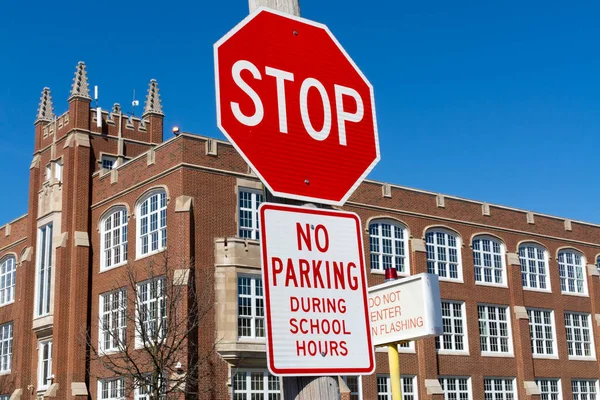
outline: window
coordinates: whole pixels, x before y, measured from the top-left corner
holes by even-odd
[[[127,212],[125,208],[121,208],[108,214],[101,222],[101,269],[106,269],[120,265],[127,261],[128,249],[127,243],[128,237],[128,231],[127,222],[128,224]]]
[[[563,293],[587,294],[585,271],[583,263],[583,257],[577,252],[570,250],[566,250],[558,252],[559,276],[560,274],[561,289]]]
[[[484,378],[484,400],[512,400],[516,399],[515,382],[515,378]]]
[[[466,344],[466,330],[464,312],[464,302],[442,301],[441,303],[443,327],[443,335],[435,337],[436,349],[446,351],[468,352]]]
[[[10,395],[6,394],[7,395],[0,395],[0,400],[10,400]]]
[[[506,285],[504,253],[504,246],[501,242],[494,238],[485,236],[474,237],[472,245],[475,270],[475,281],[486,284]]]
[[[573,400],[598,400],[598,380],[572,380],[571,383],[572,388]]]
[[[50,380],[52,373],[52,340],[47,340],[38,342],[38,391],[41,389],[46,389],[51,384]]]
[[[45,181],[49,181],[51,179],[52,175],[52,170],[51,165],[50,163],[46,165],[45,170]]]
[[[577,313],[571,312],[564,312],[565,321],[566,335],[569,358],[594,358],[595,356],[593,338],[593,334],[591,326],[591,318],[590,314]]]
[[[117,157],[105,155],[102,155],[101,161],[102,165],[102,169],[106,170],[110,170],[116,167]]]
[[[479,330],[480,336],[480,348],[482,353],[501,353],[508,354],[512,353],[512,345],[510,337],[510,328],[508,312],[508,307],[504,306],[478,305]]]
[[[260,239],[259,228],[258,210],[259,206],[263,201],[263,195],[261,191],[244,188],[239,188],[239,236],[243,238],[254,239]]]
[[[371,269],[382,271],[389,268],[394,268],[400,273],[408,275],[409,271],[407,237],[408,237],[406,228],[400,224],[390,221],[376,221],[369,224],[371,263]]]
[[[10,372],[12,363],[12,355],[13,333],[13,322],[0,325],[0,373],[6,373]]]
[[[112,351],[117,350],[126,343],[126,338],[126,293],[125,289],[120,289],[100,296],[100,334],[99,332],[100,348],[103,351]]]
[[[100,400],[121,400],[125,399],[125,378],[115,378],[113,379],[109,379],[99,380],[98,384],[99,396],[98,396]]]
[[[139,313],[138,322],[140,325],[138,335],[138,344],[153,343],[159,341],[165,337],[166,329],[166,312],[165,295],[164,291],[165,287],[165,278],[155,278],[137,285],[137,292],[138,303],[136,311]]]
[[[233,400],[281,400],[280,387],[280,382],[278,377],[272,375],[265,371],[237,371],[233,379]]]
[[[399,352],[404,353],[413,353],[415,352],[415,348],[414,341],[406,341],[398,343],[397,347]]]
[[[263,292],[262,279],[259,277],[254,277],[238,276],[238,336],[248,338],[265,338],[265,321]]]
[[[16,273],[16,268],[15,257],[9,256],[0,261],[0,306],[10,303],[14,302],[14,296]]]
[[[415,381],[417,377],[413,376],[401,376],[402,391],[402,400],[417,400],[417,386]],[[377,389],[378,395],[377,400],[392,400],[391,388],[390,375],[377,375]]]
[[[439,380],[440,383],[444,392],[444,400],[472,400],[471,392],[470,383],[470,378],[466,377],[440,377]]]
[[[155,385],[152,378],[151,373],[145,376],[144,382],[137,383],[134,393],[134,400],[154,400],[153,392]],[[166,400],[166,378],[164,375],[158,377],[158,386],[160,387],[159,391],[160,395],[158,400]]]
[[[557,353],[555,345],[555,335],[553,311],[549,310],[533,309],[528,308],[527,312],[529,319],[530,334],[532,350],[532,355],[556,355]]]
[[[350,400],[359,400],[362,398],[361,391],[361,381],[360,376],[344,376],[342,377],[347,386],[350,391]]]
[[[454,232],[443,230],[431,230],[426,233],[427,267],[427,273],[436,274],[441,278],[445,278],[455,280],[462,280],[462,274],[460,260],[460,239]]]
[[[524,244],[519,247],[519,252],[522,280],[522,284],[524,288],[549,291],[549,279],[547,267],[548,263],[547,261],[548,257],[547,252],[544,248],[536,244],[528,243],[529,244]]]
[[[562,400],[562,396],[560,384],[560,379],[537,379],[536,382],[538,386],[541,393],[541,400]]]
[[[38,317],[44,316],[50,314],[51,286],[51,274],[52,252],[52,224],[47,224],[38,230],[37,262],[36,287],[35,316]]]
[[[166,247],[167,239],[167,207],[166,194],[163,190],[153,193],[145,198],[138,206],[138,243],[137,250],[138,256],[148,255],[160,251]]]
[[[63,162],[62,159],[60,159],[56,161],[55,166],[55,176],[56,180],[61,181],[62,181],[63,166]]]

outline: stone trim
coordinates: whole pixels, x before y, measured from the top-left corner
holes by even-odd
[[[529,316],[528,316],[526,308],[523,306],[513,306],[513,309],[515,316],[516,319],[520,319],[529,320]]]
[[[10,236],[11,232],[11,227],[10,223],[6,225],[5,226],[5,236]]]
[[[436,197],[436,206],[439,208],[445,208],[445,196],[441,194],[437,194]]]
[[[515,266],[519,266],[520,268],[520,258],[518,254],[509,252],[508,254],[507,252],[507,261],[508,265]]]
[[[112,169],[111,168],[110,175],[110,184],[112,185],[118,183],[118,170]]]
[[[153,149],[151,149],[147,152],[146,159],[147,166],[155,164],[155,150]]]
[[[27,237],[23,237],[25,238],[20,239],[5,246],[0,248],[0,252],[2,252],[19,244],[26,241],[27,239]]]
[[[27,247],[24,251],[21,258],[21,262],[28,261],[26,262],[30,262],[32,257],[33,249],[33,247]]]
[[[88,247],[90,246],[89,237],[87,232],[75,231],[74,234],[74,246],[77,247]]]
[[[32,160],[32,161],[30,165],[30,169],[39,168],[40,158],[40,156],[39,155],[35,155]]]
[[[43,396],[44,397],[56,397],[59,387],[59,384],[57,383],[52,383],[45,392]]]
[[[76,133],[76,146],[79,147],[91,147],[90,144],[89,135],[82,133],[78,133],[80,132]]]
[[[569,219],[568,219],[564,221],[564,227],[565,231],[572,231],[572,221]]]
[[[243,187],[252,189],[261,190],[263,189],[263,184],[259,181],[252,180],[241,178],[237,178],[237,182],[236,183],[237,187]]]
[[[527,212],[526,216],[527,218],[527,223],[530,224],[535,224],[534,216],[533,212]]]
[[[184,195],[180,196],[176,198],[175,212],[190,212],[193,206],[194,198],[190,196]]]
[[[535,382],[536,381],[524,381],[524,387],[527,395],[530,396],[537,395],[541,395],[539,388]]]
[[[206,155],[217,156],[218,154],[218,147],[217,143],[214,139],[210,138],[208,138],[205,143],[205,145]]]
[[[174,271],[173,281],[173,285],[176,286],[184,286],[188,285],[189,281],[190,273],[190,269],[179,269]]]
[[[444,392],[438,379],[425,379],[424,382],[426,390],[428,395],[444,394]]]
[[[23,392],[23,389],[19,388],[20,389],[15,389],[11,395],[9,400],[20,400],[22,396]]]
[[[587,268],[588,276],[600,276],[600,274],[596,265],[592,264],[587,264]]]
[[[83,382],[72,382],[71,384],[71,388],[72,396],[88,396],[88,392],[86,384]]]
[[[384,183],[382,186],[382,197],[386,198],[390,198],[392,197],[392,193],[390,184]]]
[[[482,215],[487,216],[491,216],[490,210],[490,206],[489,204],[484,202],[481,206],[482,206]]]
[[[426,252],[426,248],[425,241],[422,239],[414,238],[410,240],[413,251],[418,252]]]
[[[67,232],[63,232],[55,237],[55,248],[61,248],[59,247],[65,248],[67,243],[68,235],[68,233]]]
[[[600,326],[600,314],[595,314],[594,316],[596,323],[597,326]]]

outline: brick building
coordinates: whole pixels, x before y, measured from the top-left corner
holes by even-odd
[[[263,305],[256,209],[265,196],[260,182],[228,142],[184,133],[164,140],[162,108],[156,81],[151,80],[142,118],[127,116],[116,103],[111,112],[102,111],[100,124],[90,98],[85,64],[78,64],[66,112],[56,117],[49,89],[44,88],[35,124],[35,142],[30,172],[28,214],[0,226],[0,391],[4,399],[30,399],[38,397],[116,399],[133,384],[128,379],[107,375],[90,354],[85,336],[88,331],[92,342],[101,342],[105,333],[98,321],[117,312],[131,312],[137,305],[115,301],[115,282],[126,280],[126,266],[140,269],[167,252],[171,258],[192,261],[176,268],[175,274],[210,293],[211,312],[201,325],[193,348],[208,355],[199,371],[200,399],[276,399],[280,383],[266,372]],[[405,399],[443,399],[489,399],[596,399],[600,369],[597,356],[600,339],[600,283],[596,261],[600,252],[600,226],[592,224],[372,181],[364,181],[343,208],[361,215],[370,286],[382,282],[384,268],[396,268],[401,276],[431,271],[440,277],[445,334],[438,339],[428,339],[400,346]],[[344,378],[352,399],[388,399],[387,355],[378,349],[376,375]],[[125,323],[119,327],[133,341],[135,327]],[[149,399],[139,390],[127,394],[128,398]],[[185,372],[192,357],[180,361]]]

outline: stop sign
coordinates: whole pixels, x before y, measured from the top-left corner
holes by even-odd
[[[373,90],[371,85],[325,25],[262,7],[246,18],[214,45],[218,126],[269,189],[277,196],[336,205],[342,205],[380,159]]]

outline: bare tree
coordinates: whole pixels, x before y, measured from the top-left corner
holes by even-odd
[[[176,399],[198,395],[199,368],[213,355],[211,350],[200,356],[198,349],[198,329],[210,314],[213,304],[213,294],[212,279],[201,279],[199,291],[194,277],[193,261],[180,262],[169,259],[166,250],[142,267],[129,264],[125,268],[120,282],[114,282],[114,290],[103,295],[101,303],[98,340],[94,341],[87,335],[87,344],[90,350],[90,361],[96,361],[94,367],[104,371],[99,374],[124,378],[127,383],[124,388],[121,382],[116,382],[109,388],[122,396],[136,390],[141,395],[153,400]]]

